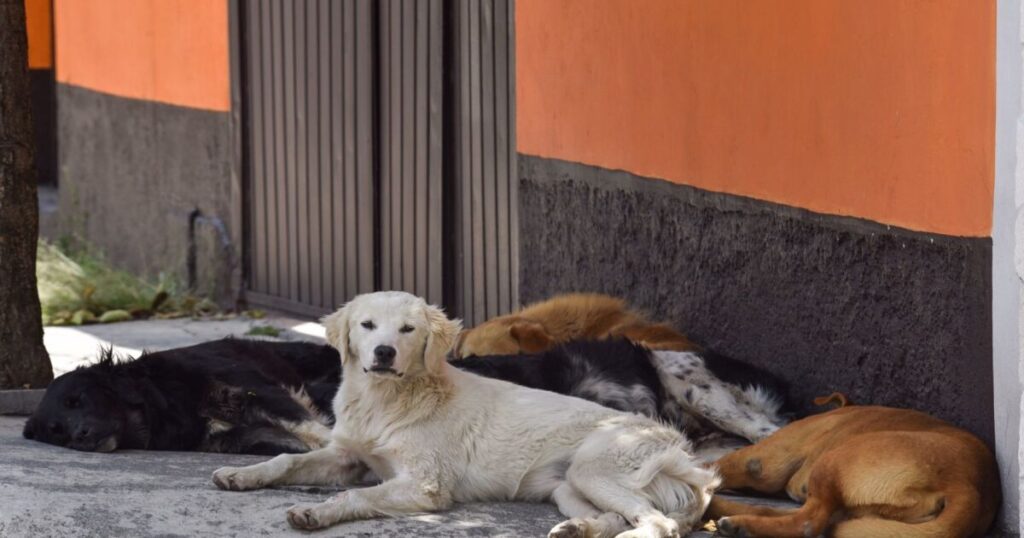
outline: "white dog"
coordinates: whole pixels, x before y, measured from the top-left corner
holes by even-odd
[[[293,506],[286,515],[291,526],[302,529],[318,529],[344,521],[446,509],[456,502],[489,501],[553,501],[569,519],[555,527],[549,536],[676,536],[699,521],[719,480],[714,471],[700,467],[691,456],[689,443],[679,432],[647,418],[611,410],[588,401],[481,377],[449,366],[445,358],[462,326],[419,298],[401,291],[360,295],[324,320],[328,341],[342,353],[343,382],[333,403],[336,421],[328,447],[304,454],[286,454],[250,467],[217,469],[212,478],[221,489],[246,490],[277,485],[351,485],[369,470],[384,481],[375,486],[345,490],[321,504]]]

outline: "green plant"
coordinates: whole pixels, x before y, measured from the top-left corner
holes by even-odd
[[[246,335],[255,336],[264,336],[277,337],[281,334],[282,330],[276,327],[268,325],[262,325],[260,326],[252,326],[246,333]]]
[[[184,292],[174,279],[162,273],[155,283],[149,282],[130,273],[115,269],[85,243],[71,238],[62,238],[56,245],[40,240],[37,249],[37,278],[44,325],[58,325],[124,321],[151,317],[166,318],[214,315],[220,313],[217,305],[208,299]]]

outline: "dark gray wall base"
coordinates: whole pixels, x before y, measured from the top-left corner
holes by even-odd
[[[25,389],[23,390],[0,390],[0,415],[31,415],[41,401],[45,393],[45,389]]]
[[[921,409],[965,427],[991,443],[993,438],[990,245],[989,238],[957,238],[911,232],[856,219],[828,216],[781,205],[707,191],[568,162],[520,155],[521,297],[524,304],[566,291],[597,291],[622,296],[661,319],[670,320],[705,347],[766,367],[789,381],[798,403],[809,413],[812,397],[841,390],[859,404],[878,404]]]
[[[36,166],[38,174],[38,183],[45,185],[56,185],[57,179],[56,115],[56,105],[54,73],[52,69],[30,69],[31,96],[34,134],[36,145]]]
[[[58,126],[60,174],[59,207],[60,232],[79,234],[102,250],[108,259],[118,267],[152,277],[164,271],[186,281],[190,216],[198,209],[205,218],[197,221],[194,234],[197,254],[195,269],[198,290],[229,302],[234,293],[230,288],[230,256],[225,255],[223,238],[230,238],[231,215],[231,146],[229,114],[188,108],[115,96],[58,83],[59,119]],[[222,223],[227,234],[216,230]]]

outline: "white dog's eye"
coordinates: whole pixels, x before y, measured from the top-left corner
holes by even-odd
[[[416,329],[412,326],[408,325],[403,325],[399,330],[400,333],[410,333],[414,331]]]
[[[361,323],[361,326],[366,329],[371,330],[375,329],[376,327],[374,323],[370,320],[368,320]]]

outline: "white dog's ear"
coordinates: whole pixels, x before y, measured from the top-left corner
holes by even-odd
[[[339,351],[343,362],[347,360],[349,355],[349,348],[348,344],[349,334],[349,305],[347,304],[335,312],[321,318],[320,322],[325,327],[326,339],[328,343]]]
[[[462,329],[462,324],[460,320],[450,320],[439,307],[432,305],[426,305],[425,312],[428,324],[428,333],[424,358],[426,370],[432,375],[438,375],[442,373],[446,360],[447,353],[452,349]]]

